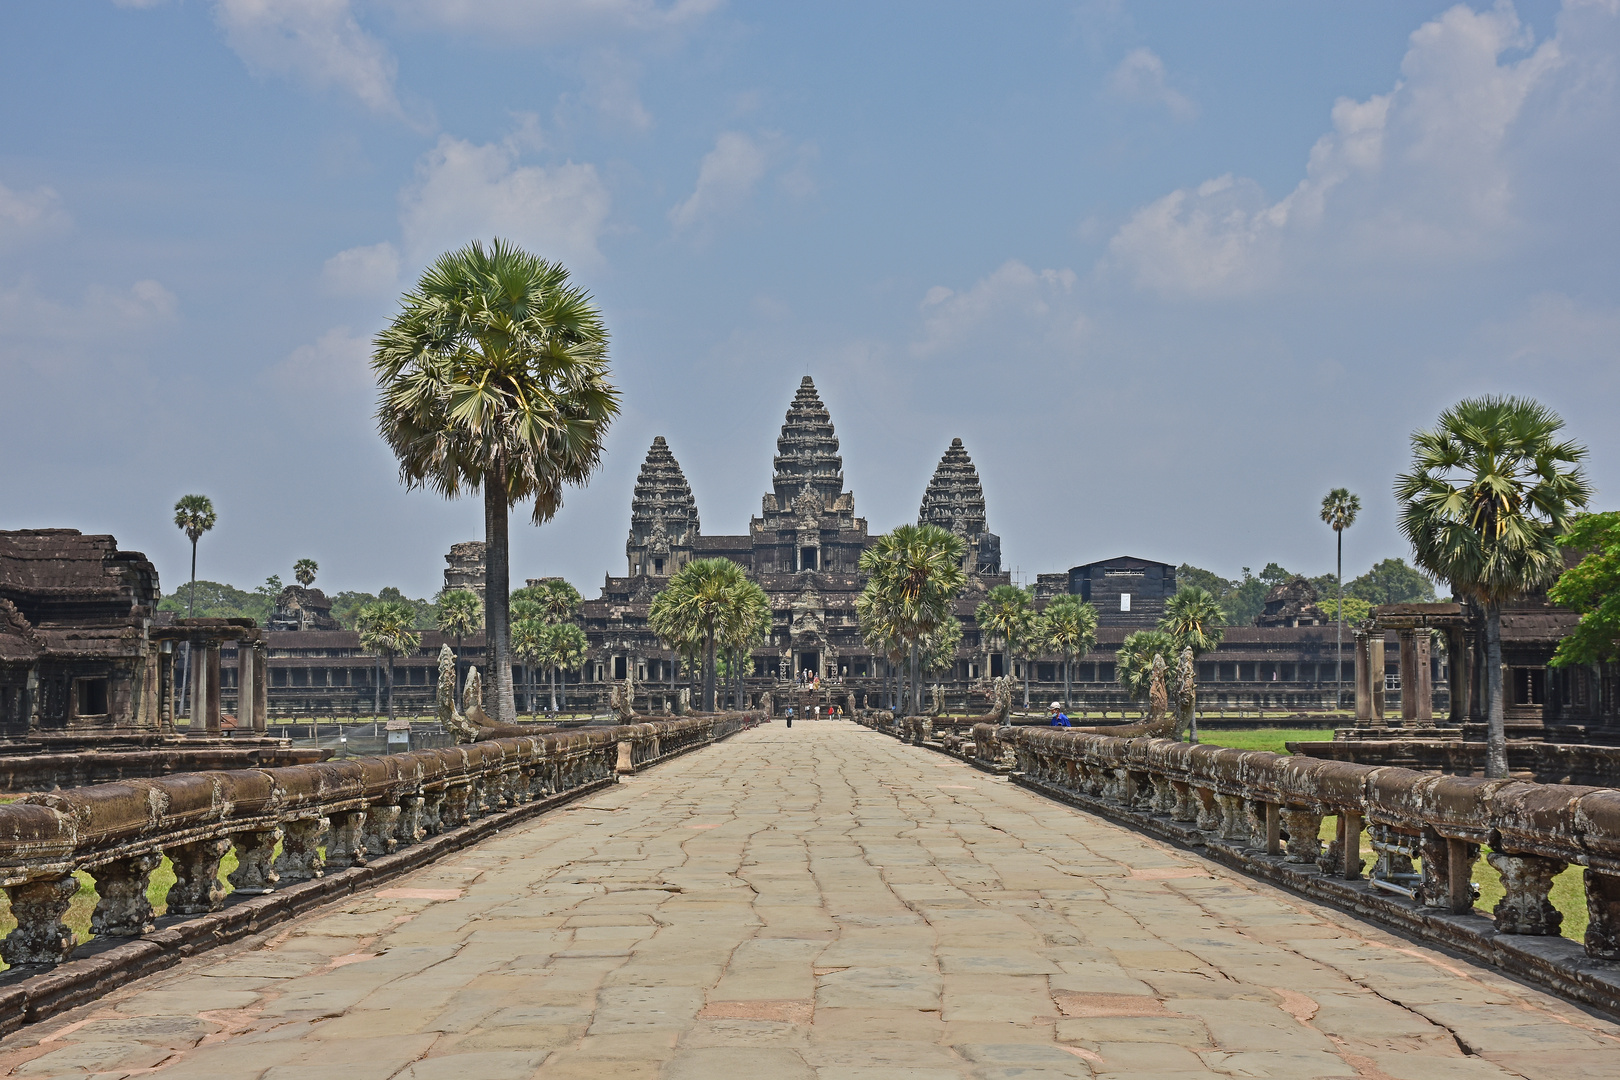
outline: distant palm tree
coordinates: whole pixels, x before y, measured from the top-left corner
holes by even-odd
[[[875,543],[861,554],[858,567],[869,578],[865,589],[871,593],[870,607],[883,618],[892,620],[894,631],[907,645],[910,656],[911,693],[908,714],[919,711],[921,686],[920,654],[925,638],[934,633],[943,621],[955,618],[954,603],[967,581],[962,565],[965,554],[964,540],[937,526],[907,524],[879,537]]]
[[[1094,606],[1071,594],[1060,594],[1049,601],[1040,618],[1040,635],[1046,647],[1062,657],[1063,663],[1065,708],[1072,708],[1072,663],[1095,647],[1099,613]]]
[[[189,493],[176,502],[174,509],[174,524],[185,533],[191,544],[191,576],[188,591],[188,618],[193,616],[196,573],[197,544],[202,535],[211,530],[217,522],[217,516],[211,500],[207,496]]]
[[[665,641],[701,642],[704,659],[703,684],[701,709],[706,712],[716,712],[716,648],[727,627],[727,620],[736,617],[734,609],[745,601],[746,591],[740,587],[749,583],[741,566],[728,558],[690,561],[672,576],[664,589],[655,597],[649,622]]]
[[[520,598],[530,601],[537,605],[541,619],[549,625],[559,625],[573,620],[578,613],[582,600],[580,592],[563,578],[547,578],[534,585],[517,590],[512,593],[514,601]]]
[[[372,366],[381,390],[377,416],[380,431],[399,459],[401,477],[408,487],[426,487],[451,499],[471,490],[482,491],[485,514],[487,665],[494,684],[495,720],[506,723],[516,718],[509,641],[509,514],[514,505],[533,499],[533,523],[542,525],[558,512],[566,485],[583,485],[599,464],[606,430],[619,409],[619,394],[608,380],[607,329],[589,296],[570,282],[567,270],[497,238],[487,247],[478,242],[439,257],[401,302],[401,311],[376,339]]]
[[[1162,630],[1141,630],[1126,636],[1116,654],[1116,679],[1130,700],[1143,701],[1149,693],[1154,657],[1162,657],[1168,666],[1179,650],[1176,638]]]
[[[294,564],[294,575],[299,585],[307,588],[313,585],[318,571],[318,565],[315,560],[307,558],[301,558]]]
[[[483,604],[476,593],[466,589],[448,589],[441,592],[437,599],[436,626],[441,633],[454,637],[456,658],[456,686],[461,686],[462,643],[465,637],[477,631],[482,626]]]
[[[726,651],[734,693],[734,706],[740,710],[745,707],[743,696],[745,686],[744,681],[751,667],[751,650],[767,636],[772,624],[772,612],[768,597],[757,584],[745,579],[737,585],[720,630],[720,640]]]
[[[1336,708],[1340,705],[1342,690],[1342,638],[1344,622],[1343,584],[1342,577],[1342,532],[1354,524],[1360,509],[1360,498],[1343,487],[1331,490],[1324,498],[1321,507],[1321,519],[1333,529],[1336,535],[1337,557],[1336,570],[1337,596],[1338,601],[1336,613],[1336,665],[1335,674]]]
[[[899,710],[898,690],[892,686],[894,674],[906,655],[907,645],[899,633],[891,613],[870,590],[863,590],[856,598],[856,612],[864,644],[876,655],[884,658],[883,690],[888,708]]]
[[[1012,674],[1011,662],[1014,645],[1027,630],[1033,611],[1033,598],[1027,590],[1009,584],[996,586],[991,589],[986,600],[980,602],[975,611],[975,619],[982,632],[990,639],[1000,644],[1003,657],[1003,675],[1010,678]]]
[[[1179,590],[1166,604],[1165,613],[1158,625],[1158,629],[1170,635],[1176,642],[1174,652],[1178,655],[1182,647],[1191,647],[1195,657],[1216,649],[1224,638],[1225,615],[1218,601],[1206,590],[1197,586],[1189,586]]]
[[[1413,546],[1417,565],[1484,607],[1485,619],[1488,777],[1507,776],[1501,636],[1501,605],[1553,582],[1564,567],[1559,539],[1565,534],[1575,512],[1589,502],[1593,491],[1581,468],[1587,449],[1572,441],[1556,439],[1564,424],[1557,414],[1531,399],[1489,396],[1462,401],[1442,413],[1436,428],[1412,435],[1412,470],[1397,477],[1394,491],[1402,504],[1400,527]]]
[[[361,647],[374,655],[385,658],[387,667],[386,682],[389,721],[395,720],[396,715],[394,695],[395,673],[395,661],[397,657],[414,653],[420,645],[420,635],[414,628],[416,613],[414,605],[398,601],[379,601],[363,608],[357,620]]]
[[[554,715],[559,711],[558,690],[558,673],[576,671],[586,660],[588,642],[585,633],[578,625],[570,622],[546,626],[542,637],[541,663],[550,671],[551,708]]]
[[[511,644],[513,656],[520,662],[524,670],[525,696],[532,717],[537,711],[533,689],[532,667],[544,664],[547,631],[552,628],[538,617],[524,617],[514,610],[511,625]],[[518,602],[514,602],[515,610]]]

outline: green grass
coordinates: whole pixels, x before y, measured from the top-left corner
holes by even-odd
[[[1255,728],[1251,729],[1228,729],[1201,731],[1199,738],[1200,744],[1249,750],[1269,751],[1280,754],[1288,753],[1285,742],[1328,741],[1333,737],[1333,729],[1301,729]]]

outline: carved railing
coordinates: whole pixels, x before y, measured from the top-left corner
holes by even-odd
[[[90,874],[98,896],[90,927],[97,936],[134,938],[154,930],[154,911],[148,892],[152,872],[167,855],[176,876],[165,897],[170,915],[200,915],[223,908],[227,891],[219,876],[221,861],[234,849],[238,862],[228,879],[236,895],[257,895],[354,867],[487,815],[578,790],[727,736],[758,721],[750,713],[718,715],[485,741],[448,748],[276,768],[190,773],[34,794],[0,808],[0,881],[18,925],[0,944],[0,956],[10,965],[54,965],[68,958],[75,946],[74,933],[61,921],[79,887],[78,871]]]
[[[1403,769],[1141,738],[1133,739],[1028,729],[1009,735],[1024,781],[1200,831],[1215,841],[1269,855],[1331,877],[1353,880],[1363,876],[1362,833],[1367,831],[1374,858],[1370,884],[1379,890],[1408,897],[1427,909],[1454,914],[1471,913],[1476,898],[1470,877],[1482,846],[1491,848],[1487,860],[1500,874],[1505,894],[1492,913],[1498,933],[1557,936],[1563,916],[1548,900],[1553,878],[1571,865],[1583,866],[1589,922],[1584,941],[1588,957],[1620,960],[1620,789],[1431,774]],[[1335,839],[1324,845],[1319,838],[1324,817],[1336,818]]]

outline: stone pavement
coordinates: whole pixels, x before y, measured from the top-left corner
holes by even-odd
[[[929,752],[841,721],[768,726],[683,758],[273,933],[193,960],[0,1042],[0,1076],[154,1076],[166,1080],[574,1077],[809,1080],[1218,1076],[1427,1080],[1620,1078],[1620,1027],[1504,977],[1257,883]]]

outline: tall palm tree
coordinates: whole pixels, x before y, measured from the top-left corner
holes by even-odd
[[[537,605],[541,618],[549,625],[559,625],[573,620],[580,608],[582,597],[578,590],[563,578],[547,578],[534,585],[517,590],[512,593],[514,601],[521,597]]]
[[[1216,598],[1206,590],[1197,586],[1189,586],[1181,589],[1166,603],[1165,612],[1157,627],[1175,640],[1174,654],[1178,656],[1182,647],[1190,647],[1196,657],[1216,649],[1224,638],[1225,626],[1225,614]],[[1167,664],[1173,657],[1167,655]]]
[[[1049,601],[1041,615],[1040,634],[1046,647],[1061,656],[1063,661],[1065,708],[1072,707],[1072,663],[1087,654],[1095,646],[1098,623],[1098,612],[1094,606],[1074,595],[1062,594]]]
[[[584,631],[575,623],[561,623],[546,626],[543,631],[540,661],[549,670],[552,714],[557,714],[559,707],[557,688],[559,672],[570,672],[578,669],[586,659],[588,642]]]
[[[975,611],[975,619],[982,632],[994,641],[1000,643],[1003,656],[1003,675],[1010,678],[1012,674],[1011,660],[1014,644],[1026,628],[1033,609],[1033,596],[1024,589],[1009,584],[995,586],[990,591],[986,600],[980,602]]]
[[[482,625],[483,605],[477,594],[469,589],[445,589],[437,596],[436,625],[441,634],[455,637],[455,675],[457,688],[461,685],[462,673],[462,647],[464,638],[478,630]]]
[[[1344,603],[1342,573],[1342,533],[1354,524],[1360,509],[1360,498],[1345,488],[1337,488],[1330,491],[1322,500],[1320,518],[1333,529],[1336,535],[1337,558],[1336,567],[1337,602],[1336,621],[1336,663],[1335,674],[1336,708],[1341,703],[1343,666],[1342,661],[1342,641],[1344,621]]]
[[[378,427],[400,462],[401,479],[410,487],[425,487],[451,499],[476,488],[482,491],[485,514],[487,664],[495,685],[495,720],[508,723],[515,718],[509,636],[509,513],[516,504],[532,499],[534,524],[544,524],[560,509],[566,485],[583,485],[600,462],[606,429],[619,410],[619,394],[608,381],[607,330],[588,294],[570,283],[567,270],[497,238],[486,248],[480,241],[440,257],[401,300],[401,311],[376,339],[372,365],[379,383]]]
[[[217,516],[211,500],[206,496],[198,494],[187,494],[177,501],[174,508],[174,524],[185,533],[191,544],[191,574],[188,592],[188,618],[193,616],[196,575],[197,546],[201,536],[212,529],[217,522]]]
[[[906,642],[910,655],[911,690],[909,712],[916,712],[920,701],[920,650],[924,638],[935,631],[942,621],[955,618],[954,602],[966,583],[966,574],[962,567],[966,546],[962,539],[937,526],[907,524],[879,537],[860,557],[858,569],[869,577],[865,589],[872,593],[870,604],[892,620],[896,634]]]
[[[318,565],[315,560],[307,558],[301,558],[294,564],[294,576],[300,586],[307,588],[313,585],[318,571]]]
[[[1450,584],[1454,592],[1483,606],[1485,619],[1487,728],[1487,776],[1507,776],[1500,613],[1503,603],[1550,584],[1564,567],[1559,542],[1576,511],[1588,504],[1593,491],[1580,466],[1588,451],[1576,442],[1557,438],[1564,424],[1557,414],[1531,399],[1489,396],[1461,401],[1441,414],[1436,428],[1412,435],[1412,470],[1397,477],[1394,492],[1402,504],[1399,526],[1413,546],[1417,565]]]
[[[420,645],[420,635],[414,628],[416,613],[414,605],[398,601],[378,601],[363,608],[357,620],[361,648],[386,660],[386,684],[389,721],[394,720],[396,715],[394,695],[396,657],[413,653]]]
[[[543,665],[546,652],[546,636],[551,627],[538,618],[520,616],[515,611],[511,623],[511,645],[513,656],[521,663],[524,674],[524,695],[532,717],[537,711],[533,683],[533,667]]]
[[[744,680],[751,666],[752,649],[768,634],[772,624],[772,613],[768,597],[757,584],[745,578],[737,584],[720,629],[720,639],[726,651],[734,689],[734,704],[739,710],[743,708]]]
[[[701,643],[704,659],[703,670],[702,711],[716,712],[716,646],[744,593],[740,586],[748,581],[740,565],[726,558],[690,561],[670,578],[665,588],[655,598],[648,620],[656,633],[669,642]]]

